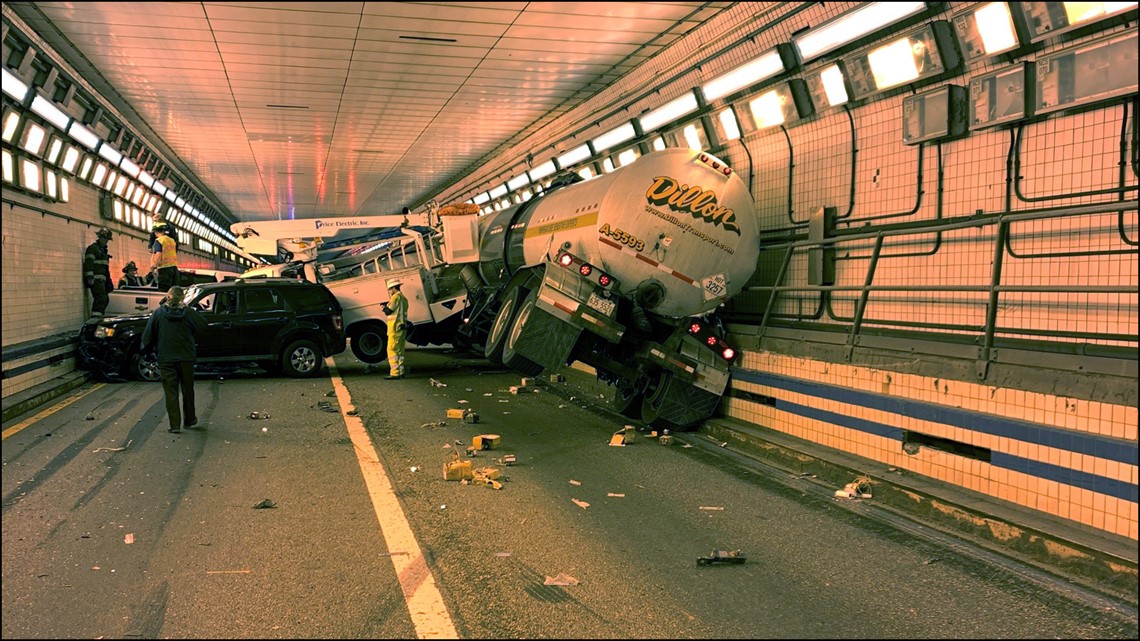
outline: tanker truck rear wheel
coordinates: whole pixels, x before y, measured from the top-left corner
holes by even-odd
[[[720,397],[682,381],[677,380],[671,372],[663,369],[647,391],[641,405],[641,417],[643,422],[656,429],[668,429],[672,431],[691,431],[696,429],[702,421],[712,415],[719,403]]]
[[[370,364],[380,363],[387,360],[387,327],[378,323],[369,323],[353,331],[350,342],[352,352],[360,361]]]
[[[536,310],[535,305],[537,291],[527,296],[520,307],[502,345],[502,363],[511,369],[525,376],[535,376],[543,370],[543,366],[516,352],[515,345],[532,314]]]
[[[501,305],[490,328],[484,348],[484,356],[494,364],[499,365],[503,364],[503,350],[509,330],[513,324],[515,313],[520,301],[526,296],[527,292],[518,286],[511,288],[503,298]]]
[[[619,384],[615,385],[614,396],[610,404],[612,410],[628,418],[637,419],[641,417],[641,406],[645,395],[636,391],[633,386]]]

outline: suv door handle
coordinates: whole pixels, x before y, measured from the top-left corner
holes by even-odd
[[[232,321],[227,321],[220,324],[220,325],[222,329],[233,329],[234,327],[234,322]]]

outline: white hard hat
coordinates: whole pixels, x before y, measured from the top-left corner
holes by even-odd
[[[401,281],[398,279],[387,279],[386,283],[387,288],[398,287],[401,285]]]

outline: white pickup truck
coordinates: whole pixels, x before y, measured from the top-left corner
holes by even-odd
[[[109,294],[109,303],[104,315],[108,317],[139,314],[154,310],[161,302],[165,294],[153,286],[117,288]],[[242,274],[235,272],[207,269],[180,269],[179,286],[189,286],[195,284],[233,280],[239,278]]]

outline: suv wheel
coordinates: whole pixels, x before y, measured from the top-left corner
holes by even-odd
[[[323,357],[317,344],[310,340],[301,339],[293,342],[283,351],[281,358],[281,365],[284,372],[287,376],[295,378],[303,378],[316,376],[320,372]]]
[[[144,354],[136,350],[129,360],[130,367],[129,374],[143,381],[154,382],[161,380],[160,372],[156,356],[152,353]]]

